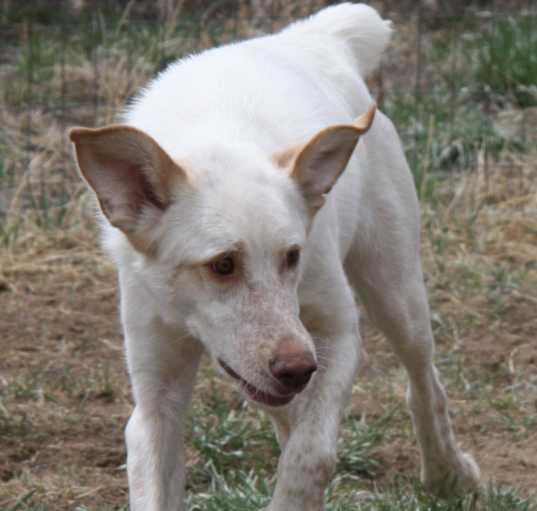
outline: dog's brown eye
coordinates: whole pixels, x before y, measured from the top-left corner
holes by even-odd
[[[288,268],[292,268],[296,266],[297,265],[300,258],[300,252],[298,248],[293,248],[287,252],[286,261]]]
[[[232,255],[226,255],[219,259],[214,261],[209,265],[211,270],[216,274],[223,276],[229,276],[233,274],[235,269],[235,265]]]

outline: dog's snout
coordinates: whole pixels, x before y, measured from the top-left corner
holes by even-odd
[[[301,391],[307,384],[310,380],[312,375],[317,369],[317,364],[312,353],[296,343],[290,340],[284,340],[278,347],[269,365],[272,374],[286,389],[297,392]]]

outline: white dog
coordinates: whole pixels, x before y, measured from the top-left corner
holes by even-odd
[[[126,429],[131,511],[183,511],[185,471],[183,433],[200,356],[206,351],[238,384],[248,399],[263,406],[272,416],[281,449],[277,482],[269,511],[324,510],[324,491],[334,471],[339,424],[352,387],[360,352],[359,320],[353,290],[357,293],[407,369],[410,381],[408,400],[422,456],[422,478],[426,486],[442,496],[477,489],[480,473],[474,460],[458,448],[451,427],[446,397],[433,363],[434,346],[419,256],[419,212],[413,181],[393,124],[381,113],[376,113],[363,78],[375,68],[390,37],[389,25],[371,7],[347,3],[331,7],[276,34],[218,48],[176,62],[149,84],[123,118],[125,124],[70,131],[81,173],[97,196],[103,215],[104,243],[118,265],[122,316],[129,370],[136,406]]]

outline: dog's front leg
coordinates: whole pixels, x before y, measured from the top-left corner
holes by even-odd
[[[127,459],[130,511],[183,511],[185,467],[183,437],[184,423],[190,403],[197,368],[202,350],[197,342],[189,338],[178,339],[177,334],[169,331],[156,320],[148,326],[132,328],[126,325],[127,358],[136,406],[126,428]]]
[[[324,492],[335,471],[337,439],[342,414],[351,394],[353,380],[356,372],[359,352],[359,334],[356,321],[340,334],[317,342],[319,368],[309,387],[290,404],[286,410],[275,411],[273,418],[282,451],[278,467],[278,478],[273,498],[267,511],[324,511]]]

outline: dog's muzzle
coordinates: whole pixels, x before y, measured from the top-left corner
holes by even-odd
[[[258,389],[253,385],[247,381],[222,360],[218,359],[219,363],[226,373],[234,379],[240,382],[242,388],[250,399],[264,405],[274,407],[286,405],[291,402],[297,393],[297,391],[285,391],[282,387],[282,394],[272,394]]]

